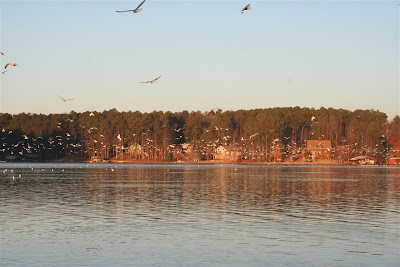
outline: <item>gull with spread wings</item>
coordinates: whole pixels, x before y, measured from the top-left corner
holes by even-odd
[[[7,63],[4,68],[5,69],[9,66],[17,66],[21,68],[22,69],[17,63]]]
[[[143,1],[138,5],[136,9],[132,10],[119,11],[115,11],[119,13],[126,12],[130,12],[137,13],[141,11],[142,9],[143,8],[139,8],[145,3],[146,0]]]
[[[160,76],[154,79],[154,80],[143,82],[139,82],[142,83],[149,83],[153,84],[157,82],[157,80],[163,75],[160,75]]]
[[[242,15],[244,11],[252,9],[250,5],[251,4],[247,4],[241,11],[243,12],[241,13]]]
[[[58,95],[64,102],[70,101],[75,99],[76,98],[69,99],[65,99],[62,97]]]

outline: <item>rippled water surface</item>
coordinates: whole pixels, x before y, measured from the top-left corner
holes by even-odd
[[[400,169],[379,167],[298,167],[163,165],[10,164],[0,164],[1,228],[0,266],[74,266],[78,265],[103,266],[148,265],[169,266],[207,265],[244,266],[286,265],[309,266],[395,266],[400,264]]]

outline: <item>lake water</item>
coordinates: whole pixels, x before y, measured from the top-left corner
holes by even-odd
[[[76,164],[16,164],[2,163],[0,167],[1,221],[0,265],[5,266],[149,266],[267,266],[295,265],[300,266],[395,266],[400,264],[400,168],[376,167],[287,167],[265,166],[233,166]]]

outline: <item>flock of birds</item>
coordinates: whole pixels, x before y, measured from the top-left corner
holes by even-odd
[[[147,1],[145,0],[143,0],[135,9],[129,10],[115,11],[118,13],[130,12],[137,13],[141,11],[142,9],[143,4]],[[162,75],[161,75],[153,80],[144,82],[139,82],[142,83],[148,83],[153,84],[157,82],[159,78],[161,78]],[[247,4],[241,11],[241,13],[242,15],[244,11],[252,9],[253,8],[249,5],[251,4]]]
[[[126,10],[116,11],[118,13],[130,12],[137,13],[141,11],[142,9],[143,4],[147,1],[145,0],[144,0],[134,9],[130,10]],[[2,71],[2,74],[4,74],[8,71],[7,67],[11,66],[14,67],[18,66],[19,67],[22,69],[20,65],[16,63],[7,63]],[[139,83],[143,83],[154,84],[158,82],[158,81],[162,76],[161,74],[160,76],[152,80],[141,82]],[[243,14],[245,10],[246,11],[251,9],[253,8],[249,5],[251,4],[247,4],[243,9],[242,7],[241,14]],[[59,98],[65,103],[65,102],[74,100],[76,98],[64,98],[58,95]],[[4,56],[4,52],[0,51],[0,55]]]

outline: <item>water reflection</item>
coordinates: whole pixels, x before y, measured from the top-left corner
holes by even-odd
[[[168,265],[252,265],[279,264],[314,265],[358,265],[362,264],[393,265],[399,261],[400,181],[400,168],[287,167],[166,165],[70,165],[36,164],[32,166],[17,164],[0,165],[2,254],[1,263],[7,265],[79,265],[83,262],[93,265],[157,264]]]

